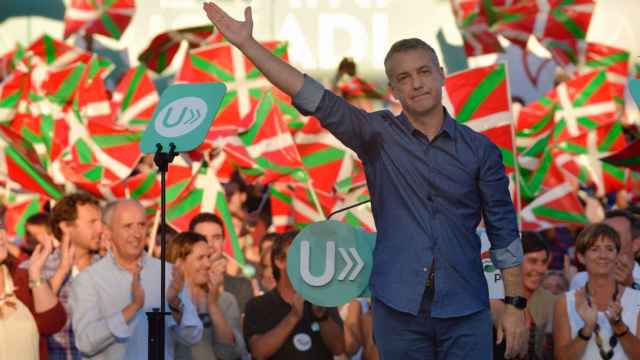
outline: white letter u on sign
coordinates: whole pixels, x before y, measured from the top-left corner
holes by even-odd
[[[309,241],[303,241],[301,242],[300,272],[301,276],[304,281],[311,286],[317,286],[315,287],[323,286],[329,283],[335,274],[335,242],[331,241],[327,242],[326,246],[325,263],[324,272],[319,276],[312,275],[310,269],[310,246]]]

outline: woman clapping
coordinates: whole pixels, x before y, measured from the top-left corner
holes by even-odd
[[[560,359],[640,359],[640,339],[636,336],[639,332],[640,292],[616,283],[614,269],[621,245],[618,233],[608,225],[599,223],[587,226],[579,235],[576,242],[576,250],[579,261],[585,265],[588,276],[588,280],[585,286],[574,291],[569,291],[555,303],[554,328],[555,358]]]

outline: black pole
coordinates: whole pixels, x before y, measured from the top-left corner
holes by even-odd
[[[365,200],[337,210],[331,213],[327,216],[327,220],[329,219],[336,214],[353,208],[363,205],[370,202],[372,200],[368,199],[370,200]]]
[[[165,336],[165,316],[172,314],[165,311],[165,271],[166,255],[165,251],[166,247],[166,174],[168,171],[169,162],[170,164],[176,156],[174,143],[169,143],[169,153],[162,152],[163,147],[159,142],[155,145],[157,149],[154,158],[154,162],[157,166],[161,177],[161,218],[160,227],[161,249],[161,297],[160,308],[154,308],[152,312],[147,312],[149,328],[148,351],[148,359],[153,360],[159,359],[164,360]]]

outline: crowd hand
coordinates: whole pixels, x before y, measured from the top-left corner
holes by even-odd
[[[621,316],[623,308],[622,307],[618,299],[614,302],[611,302],[608,306],[607,311],[606,309],[605,314],[610,323],[613,325],[617,323],[621,320]]]
[[[223,34],[224,38],[234,45],[238,47],[242,44],[251,39],[253,26],[252,15],[250,6],[244,9],[245,21],[240,22],[232,18],[223,10],[219,6],[212,2],[207,2],[203,4],[203,8],[207,15],[207,16],[217,29],[219,31]]]
[[[35,248],[31,256],[28,270],[30,279],[39,279],[41,276],[42,270],[46,261],[48,257],[52,251],[52,242],[46,242],[43,244],[38,244]]]
[[[589,305],[586,299],[586,294],[584,288],[581,288],[576,291],[576,310],[584,322],[586,327],[591,330],[594,330],[597,320],[597,308],[593,305]]]
[[[71,241],[68,235],[63,235],[62,241],[60,245],[61,258],[60,267],[62,269],[67,273],[70,271],[73,265],[76,251],[76,247]],[[51,241],[52,245],[54,243]],[[47,236],[51,238],[51,236]]]
[[[144,308],[145,297],[145,293],[141,283],[141,269],[139,265],[132,273],[132,280],[131,289],[132,303],[139,309]]]
[[[304,299],[300,294],[296,293],[292,299],[290,303],[291,307],[291,312],[294,316],[298,320],[302,319],[304,310]]]
[[[7,250],[8,241],[7,237],[6,232],[3,228],[1,231],[0,229],[0,265],[4,262],[8,255],[8,248]]]
[[[210,267],[208,271],[208,277],[209,299],[213,301],[217,301],[221,292],[222,286],[224,279],[224,275],[226,268],[226,259],[219,254],[217,255],[211,255],[211,263]]]
[[[627,287],[631,286],[634,282],[632,273],[633,265],[633,260],[628,256],[624,254],[620,254],[617,259],[615,269],[615,278],[617,282]]]
[[[167,292],[167,299],[168,303],[173,303],[176,299],[182,290],[184,286],[184,274],[181,262],[178,262],[172,266],[172,277]]]
[[[575,266],[571,265],[571,261],[568,255],[564,255],[563,258],[563,272],[565,276],[565,277],[569,282],[574,277],[577,272],[577,270]]]
[[[505,340],[506,342],[505,358],[510,359],[525,356],[527,351],[529,331],[525,319],[523,310],[519,310],[509,305],[507,305],[497,330],[497,344]]]

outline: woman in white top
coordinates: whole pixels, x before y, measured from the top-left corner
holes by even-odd
[[[638,319],[640,312],[640,292],[620,285],[616,282],[614,268],[620,248],[620,238],[616,231],[606,224],[599,223],[587,226],[579,235],[576,242],[576,250],[579,261],[585,265],[589,280],[584,287],[565,293],[565,297],[559,297],[555,305],[553,328],[554,342],[555,359],[640,359],[640,340],[637,336],[640,332]]]

